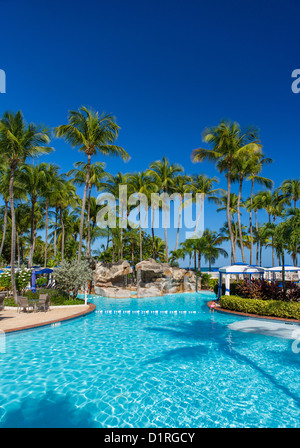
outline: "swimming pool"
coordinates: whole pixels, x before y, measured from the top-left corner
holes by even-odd
[[[300,388],[299,384],[300,354],[293,353],[291,340],[232,330],[227,326],[244,318],[218,313],[210,313],[205,303],[214,296],[210,293],[173,295],[157,298],[115,300],[89,296],[97,306],[95,313],[62,324],[6,335],[5,352],[0,354],[0,427],[180,427],[298,427],[300,411]]]

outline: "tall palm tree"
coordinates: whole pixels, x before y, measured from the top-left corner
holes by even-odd
[[[185,194],[190,192],[191,191],[191,187],[192,177],[187,175],[188,174],[181,175],[181,174],[175,177],[173,189],[172,190],[179,196],[179,209],[178,218],[177,231],[176,242],[174,250],[174,254],[176,254],[177,249],[179,240],[179,233],[181,225],[182,211],[185,204],[184,205],[185,199]],[[181,253],[180,251],[179,254]]]
[[[87,203],[87,239],[88,243],[87,248],[87,257],[91,259],[91,239],[90,218],[91,200],[91,196],[92,188],[94,187],[99,190],[101,187],[103,179],[108,175],[104,170],[106,164],[102,162],[96,162],[90,165],[90,174],[88,186]],[[74,169],[70,170],[67,174],[67,176],[74,176],[73,181],[75,184],[80,186],[85,184],[87,175],[87,164],[83,162],[76,162],[74,165]]]
[[[259,207],[263,209],[267,212],[268,216],[268,221],[269,227],[272,231],[272,242],[271,246],[272,250],[272,267],[275,263],[275,254],[273,240],[274,240],[273,236],[273,232],[275,224],[276,219],[283,216],[284,208],[288,201],[287,197],[280,193],[279,189],[272,192],[270,190],[264,191],[259,192],[256,197],[256,200],[259,205]]]
[[[44,207],[45,205],[45,234],[44,257],[44,267],[48,266],[47,265],[48,253],[48,240],[49,218],[49,207],[53,206],[53,196],[58,189],[58,185],[61,187],[62,182],[59,173],[59,167],[56,165],[51,163],[47,163],[44,168],[45,177],[44,181],[40,187],[40,193],[45,202]]]
[[[64,260],[65,236],[64,213],[64,211],[71,207],[75,208],[78,203],[79,198],[76,193],[76,187],[73,185],[72,180],[70,180],[63,183],[61,188],[60,193],[57,197],[56,202],[56,206],[58,207],[60,219],[61,231],[61,260]]]
[[[185,255],[188,255],[189,259],[189,269],[191,269],[191,264],[192,254],[194,253],[193,240],[191,239],[186,239],[186,240],[180,243],[180,248],[182,248],[184,252]]]
[[[2,231],[2,238],[0,248],[0,258],[3,251],[5,240],[8,220],[8,216],[9,196],[10,171],[10,167],[6,164],[2,164],[0,167],[0,194],[2,195],[4,202],[3,224]],[[14,185],[14,198],[26,200],[26,194],[24,191],[23,185],[15,180]]]
[[[11,278],[13,295],[16,301],[15,268],[16,229],[14,202],[14,183],[15,173],[20,164],[24,164],[27,158],[32,157],[51,152],[53,148],[46,146],[50,141],[49,131],[46,127],[33,124],[26,124],[20,110],[16,113],[5,112],[0,122],[0,158],[8,164],[10,169],[10,174],[9,193],[10,197],[12,237],[11,238]]]
[[[172,192],[172,190],[174,187],[176,177],[178,174],[183,172],[182,166],[178,164],[170,164],[167,158],[164,156],[161,161],[151,162],[148,172],[153,178],[153,181],[157,184],[159,189],[163,194],[163,204],[165,219],[165,223],[164,227],[165,233],[166,256],[166,260],[168,263],[168,250],[167,227],[168,216],[167,211],[167,194]]]
[[[253,199],[254,185],[257,184],[265,187],[270,190],[273,186],[273,182],[271,179],[264,177],[260,174],[262,170],[264,165],[272,163],[273,160],[270,158],[266,158],[262,152],[258,151],[252,158],[250,165],[249,173],[247,178],[251,183],[250,203],[248,208],[249,216],[249,225],[251,242],[250,253],[250,264],[252,264],[253,244],[253,232],[252,217]]]
[[[235,215],[237,215],[237,208],[238,196],[234,193],[230,193],[229,213],[231,225],[231,230],[233,238],[234,250],[236,247],[238,236],[238,228],[237,223],[235,220]],[[225,191],[221,198],[217,198],[216,203],[221,206],[215,211],[220,212],[228,209],[228,197]],[[226,234],[228,233],[228,240],[231,241],[231,236],[229,230],[228,221],[226,225],[227,226],[223,226],[223,233]],[[234,263],[233,251],[231,246],[231,263]]]
[[[149,194],[153,189],[154,182],[148,174],[147,172],[138,172],[128,175],[127,181],[130,187],[130,191],[134,192],[138,196],[139,202],[139,234],[140,256],[140,261],[144,260],[143,259],[142,240],[143,242],[142,235],[142,227],[141,200],[138,195],[144,194],[146,198],[148,203]],[[146,212],[147,214],[147,209]]]
[[[202,196],[203,201],[201,202],[201,206],[198,214],[194,231],[194,236],[195,236],[198,226],[202,210],[203,203],[206,198],[210,201],[216,202],[218,193],[224,192],[224,190],[219,188],[214,188],[214,183],[218,183],[217,177],[208,178],[208,176],[201,174],[192,176],[192,180],[190,188],[190,191],[195,195],[194,198],[196,201],[197,194]]]
[[[281,189],[283,193],[289,200],[294,202],[294,207],[296,210],[297,206],[297,202],[300,198],[300,179],[286,179],[282,184],[280,188]]]
[[[192,151],[192,162],[201,162],[205,160],[215,162],[218,170],[226,173],[227,181],[227,206],[226,210],[228,226],[230,236],[231,248],[234,262],[236,262],[236,257],[233,232],[231,223],[229,206],[230,200],[232,177],[232,172],[235,161],[241,153],[247,153],[248,150],[255,148],[259,151],[260,145],[257,130],[253,127],[248,128],[243,132],[237,122],[230,123],[222,120],[220,124],[217,126],[205,129],[203,133],[203,141],[212,145],[212,149],[199,148]]]
[[[129,159],[128,153],[121,147],[112,144],[118,136],[119,130],[119,126],[117,125],[113,116],[102,114],[99,117],[99,113],[85,107],[81,107],[78,111],[70,111],[68,118],[69,123],[65,125],[61,125],[55,128],[56,135],[65,139],[72,147],[77,148],[87,156],[87,161],[86,178],[82,202],[79,239],[78,260],[81,260],[83,232],[84,218],[87,194],[90,180],[91,158],[99,152],[104,155],[118,156],[125,160]]]
[[[18,176],[20,181],[24,186],[25,190],[30,198],[31,208],[31,225],[30,246],[28,264],[29,268],[32,266],[34,249],[35,246],[36,230],[37,221],[35,219],[34,213],[37,202],[46,183],[46,175],[47,163],[42,163],[37,165],[24,165],[20,167],[20,171]]]
[[[211,267],[221,255],[225,258],[227,258],[228,254],[226,250],[219,246],[223,241],[223,236],[215,231],[211,231],[208,229],[206,229],[203,234],[203,238],[205,239],[205,243],[204,256],[205,260],[209,263],[209,271],[211,271]]]

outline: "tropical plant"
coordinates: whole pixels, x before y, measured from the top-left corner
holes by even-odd
[[[258,133],[254,126],[242,131],[238,123],[234,122],[232,123],[222,120],[218,126],[205,129],[203,133],[203,140],[212,146],[212,149],[201,148],[195,149],[192,153],[192,162],[201,162],[205,160],[215,162],[219,171],[226,173],[227,181],[227,205],[226,210],[228,227],[230,238],[233,261],[236,262],[236,258],[235,245],[230,214],[230,203],[232,176],[235,162],[241,154],[246,154],[250,151],[259,151],[261,147],[258,137]]]
[[[104,155],[117,156],[122,157],[123,160],[129,160],[129,155],[122,147],[112,144],[118,136],[119,131],[119,127],[116,123],[113,115],[100,114],[84,107],[80,107],[78,112],[73,110],[69,112],[68,119],[69,123],[65,125],[61,125],[55,128],[56,136],[64,138],[72,147],[77,148],[87,156],[86,175],[81,211],[78,254],[78,260],[81,259],[83,232],[87,193],[89,187],[91,168],[91,158],[99,152]]]
[[[39,155],[51,152],[53,148],[46,146],[50,141],[49,131],[46,127],[33,124],[26,125],[22,113],[19,111],[16,113],[5,112],[0,122],[0,158],[9,166],[10,174],[9,190],[11,214],[11,262],[12,284],[13,295],[16,301],[15,272],[15,259],[16,237],[15,208],[14,210],[14,193],[13,193],[15,173],[20,164],[24,164],[29,157],[35,157]]]

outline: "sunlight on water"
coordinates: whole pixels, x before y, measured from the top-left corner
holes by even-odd
[[[113,300],[94,296],[88,296],[97,306],[97,311],[90,315],[54,326],[6,335],[6,353],[0,353],[1,380],[0,385],[0,427],[6,427],[299,427],[300,395],[299,378],[300,356],[291,350],[292,340],[231,330],[228,325],[244,319],[219,313],[210,313],[205,303],[213,297],[211,293],[199,294],[184,294],[154,298]]]

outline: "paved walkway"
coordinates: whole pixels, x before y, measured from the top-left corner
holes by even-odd
[[[86,305],[81,305],[62,307],[50,307],[49,311],[27,312],[17,312],[17,307],[15,310],[6,308],[0,312],[0,331],[9,332],[21,330],[49,324],[81,316],[89,313],[95,310],[95,305],[91,304]]]

